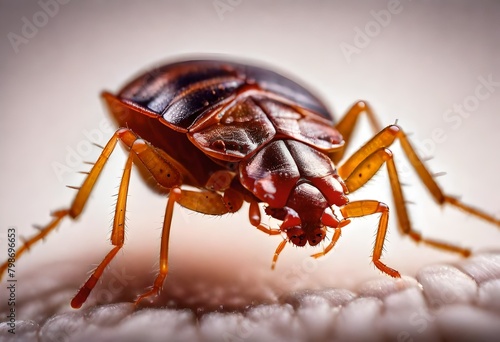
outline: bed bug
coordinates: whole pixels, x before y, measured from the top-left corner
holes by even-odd
[[[415,241],[468,256],[469,250],[444,242],[426,238],[412,228],[390,146],[397,139],[422,182],[438,204],[450,204],[500,227],[499,220],[444,193],[416,153],[401,127],[395,124],[382,128],[369,105],[362,101],[356,102],[337,124],[326,106],[312,93],[297,83],[275,72],[259,67],[219,60],[190,60],[164,65],[141,75],[123,87],[116,95],[105,91],[102,96],[119,128],[106,145],[78,191],[70,207],[53,213],[53,220],[22,245],[17,252],[17,258],[53,230],[64,217],[76,218],[81,214],[98,177],[118,141],[122,142],[129,152],[119,188],[111,236],[112,248],[72,300],[71,307],[78,308],[85,302],[104,270],[124,244],[124,227],[128,188],[132,164],[136,165],[143,174],[150,175],[152,187],[164,190],[168,195],[161,240],[159,272],[151,289],[138,297],[136,303],[160,292],[167,274],[169,235],[175,203],[194,211],[211,215],[221,215],[238,211],[245,202],[249,202],[249,223],[266,234],[284,236],[273,255],[272,269],[288,241],[295,246],[317,245],[325,240],[328,229],[333,230],[333,236],[324,249],[312,256],[317,259],[332,250],[352,218],[375,214],[380,214],[372,259],[375,266],[389,276],[400,277],[399,272],[382,263],[381,257],[388,224],[389,210],[387,205],[377,200],[349,201],[348,195],[362,187],[386,163],[400,231]],[[358,117],[362,114],[368,118],[376,135],[351,156],[343,158]],[[278,229],[262,224],[260,203],[264,203],[266,214],[282,222]],[[0,267],[0,274],[4,273],[8,265],[7,261]]]

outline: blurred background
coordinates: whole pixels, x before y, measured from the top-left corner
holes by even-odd
[[[100,151],[92,142],[104,145],[115,130],[100,98],[101,90],[118,91],[128,80],[151,67],[183,58],[210,57],[250,60],[284,73],[317,94],[339,119],[357,99],[369,100],[383,125],[397,122],[409,133],[421,156],[434,158],[427,163],[432,171],[448,173],[438,179],[444,190],[499,217],[500,213],[499,195],[500,97],[500,3],[493,1],[271,1],[228,0],[174,1],[40,1],[0,1],[0,104],[0,153],[2,160],[0,183],[0,260],[4,261],[7,251],[5,233],[8,227],[16,227],[18,236],[31,236],[35,231],[31,225],[49,223],[49,211],[68,206],[76,192],[65,185],[79,186],[88,167],[83,161],[95,161]],[[176,208],[171,237],[169,282],[202,282],[211,275],[222,288],[227,284],[237,293],[251,281],[257,288],[272,289],[269,293],[254,291],[249,300],[269,301],[296,288],[346,287],[352,289],[365,280],[383,276],[370,262],[378,217],[355,219],[327,258],[316,262],[308,257],[319,248],[284,248],[274,273],[270,269],[271,258],[282,237],[269,237],[250,226],[246,206],[238,213],[215,218]],[[16,263],[19,280],[34,271],[63,279],[65,275],[51,270],[51,264],[64,264],[73,271],[72,284],[83,284],[89,270],[110,250],[109,238],[114,200],[126,156],[119,147],[109,162],[82,216],[76,223],[65,220],[58,230]],[[408,200],[416,203],[409,207],[414,226],[425,235],[477,250],[498,249],[499,233],[495,227],[448,207],[438,208],[409,167],[398,145],[393,148]],[[112,266],[125,273],[145,286],[151,284],[157,268],[160,235],[166,198],[152,193],[134,171],[129,196],[126,245]],[[417,269],[428,263],[454,261],[460,257],[417,245],[399,235],[392,215],[384,261],[406,275],[414,276]],[[385,166],[378,175],[352,199],[379,199],[393,206]],[[366,120],[362,120],[350,153],[373,135]],[[21,293],[36,293],[37,289],[20,282]]]

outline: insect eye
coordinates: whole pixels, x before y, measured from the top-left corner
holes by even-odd
[[[289,239],[294,245],[299,246],[303,246],[307,243],[307,239],[305,234],[302,229],[303,228],[298,227],[294,227],[287,230],[287,234]]]

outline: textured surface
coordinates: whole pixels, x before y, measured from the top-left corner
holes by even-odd
[[[219,307],[214,307],[211,296],[199,297],[196,305],[189,305],[189,298],[195,298],[199,293],[189,293],[193,284],[186,283],[185,299],[159,300],[150,307],[135,309],[133,304],[124,302],[113,304],[89,306],[81,310],[70,310],[66,299],[75,289],[55,288],[50,289],[42,299],[25,301],[20,309],[28,319],[17,321],[17,339],[29,341],[86,341],[90,340],[109,341],[165,340],[167,336],[177,341],[277,341],[366,340],[431,341],[452,340],[456,341],[491,340],[500,333],[500,253],[484,253],[452,264],[426,266],[419,271],[416,278],[407,277],[397,280],[385,277],[362,283],[352,291],[344,289],[301,290],[285,294],[274,293],[262,294],[259,304],[252,301],[257,297],[250,291],[234,292],[234,288],[223,286],[217,289]],[[7,333],[5,323],[0,324],[0,341],[9,341],[11,335]],[[208,289],[198,283],[198,292],[204,292]],[[134,292],[134,284],[125,291]],[[160,302],[167,303],[164,307]]]

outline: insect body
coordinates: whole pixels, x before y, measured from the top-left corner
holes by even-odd
[[[199,60],[169,64],[145,73],[128,84],[116,95],[104,91],[103,97],[119,128],[108,142],[77,193],[70,207],[53,213],[54,219],[31,238],[16,252],[18,257],[32,245],[50,233],[65,216],[75,218],[80,215],[103,167],[118,141],[125,145],[129,153],[120,184],[111,237],[113,247],[73,299],[71,305],[77,309],[83,304],[105,269],[124,244],[124,227],[128,188],[132,164],[136,164],[151,186],[168,193],[161,243],[159,271],[152,288],[137,298],[136,303],[160,291],[168,270],[168,247],[172,216],[175,202],[198,213],[221,215],[239,210],[245,201],[249,203],[249,222],[257,228],[270,235],[286,234],[274,253],[272,267],[288,241],[298,246],[316,245],[325,240],[328,228],[333,230],[332,239],[324,249],[312,256],[319,257],[329,252],[339,239],[343,228],[355,217],[380,214],[373,256],[374,266],[392,277],[399,277],[400,273],[381,262],[381,256],[387,228],[389,212],[387,205],[375,200],[349,201],[348,195],[362,187],[386,163],[400,230],[415,241],[468,256],[469,250],[423,237],[412,228],[390,146],[397,139],[423,183],[439,204],[448,203],[499,226],[500,221],[443,193],[415,152],[401,128],[395,124],[381,129],[370,107],[364,101],[357,102],[336,125],[329,111],[314,95],[296,83],[274,72],[262,68],[224,61]],[[340,164],[358,118],[362,113],[368,116],[376,135],[355,153]],[[262,224],[259,203],[266,203],[265,213],[283,222],[278,229]],[[7,268],[7,262],[0,269],[2,275]],[[185,185],[196,187],[197,191],[186,189]]]

